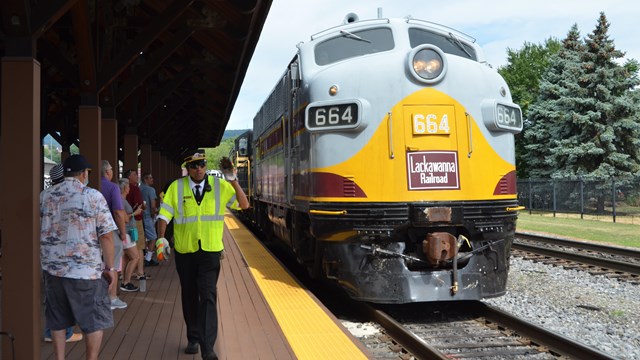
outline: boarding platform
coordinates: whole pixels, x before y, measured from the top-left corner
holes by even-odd
[[[226,226],[224,235],[225,253],[218,285],[219,336],[214,348],[220,359],[238,360],[247,359],[363,359],[372,358],[370,354],[310,292],[299,284],[289,273],[234,215],[227,213],[225,220]],[[119,293],[119,297],[129,305],[125,310],[114,310],[115,327],[105,331],[100,356],[100,360],[185,359],[201,359],[201,355],[188,355],[183,352],[187,344],[186,331],[182,314],[179,279],[172,260],[159,266],[146,268],[146,272],[152,274],[152,279],[147,281],[147,292]],[[85,359],[85,342],[67,343],[67,359]],[[42,341],[41,349],[42,359],[53,359],[53,345]]]

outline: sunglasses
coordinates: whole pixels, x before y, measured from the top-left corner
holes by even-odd
[[[193,162],[188,164],[187,167],[191,169],[204,168],[206,165],[206,161],[196,161],[198,162]]]

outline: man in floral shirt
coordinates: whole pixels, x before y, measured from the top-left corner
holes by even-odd
[[[113,268],[114,251],[112,233],[117,228],[103,195],[97,190],[87,187],[89,172],[91,167],[82,155],[72,155],[63,163],[65,180],[60,185],[42,191],[40,199],[41,235],[41,261],[45,282],[44,288],[46,301],[45,310],[46,326],[51,329],[56,357],[62,359],[65,355],[65,329],[77,323],[85,335],[87,352],[86,359],[97,359],[103,336],[103,329],[114,326],[108,293],[108,286],[116,281],[117,274]]]

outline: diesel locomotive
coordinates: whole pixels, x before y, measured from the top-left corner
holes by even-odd
[[[510,250],[516,227],[517,210],[514,135],[522,130],[522,115],[502,77],[487,62],[482,50],[472,37],[445,26],[412,18],[363,20],[349,13],[342,24],[311,36],[309,40],[298,44],[296,53],[254,119],[252,130],[235,143],[236,164],[246,176],[245,186],[252,205],[247,214],[263,232],[284,242],[313,275],[335,280],[354,299],[377,303],[398,303],[479,299],[500,296],[506,292]]]

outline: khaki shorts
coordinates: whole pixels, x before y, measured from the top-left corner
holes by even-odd
[[[146,239],[144,231],[143,221],[141,220],[136,220],[136,226],[138,231],[138,235],[137,248],[142,250],[146,248]]]

